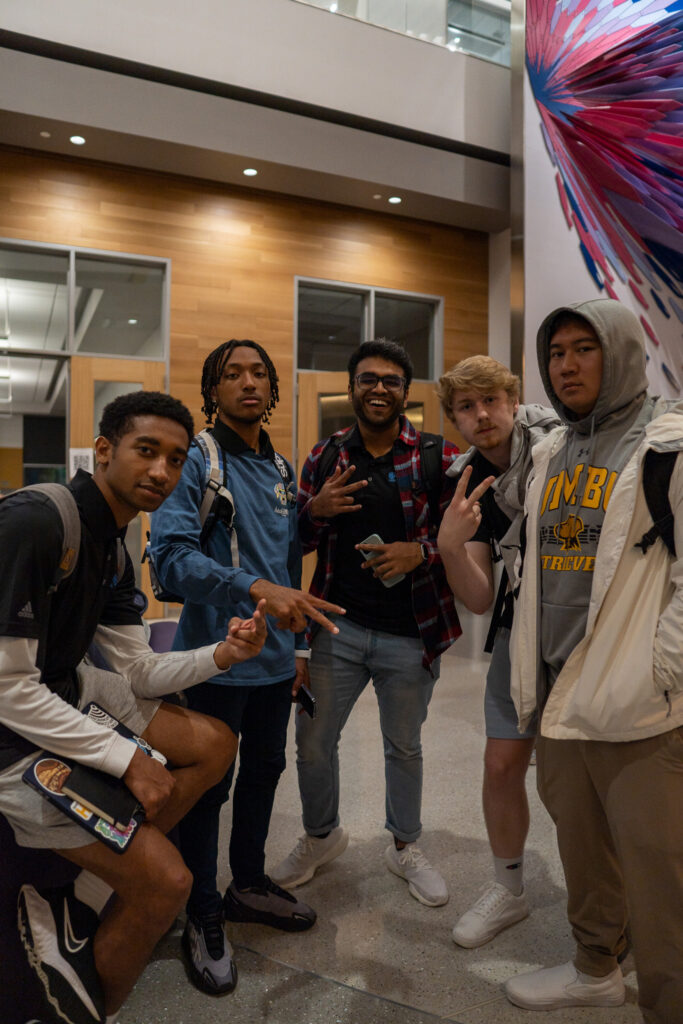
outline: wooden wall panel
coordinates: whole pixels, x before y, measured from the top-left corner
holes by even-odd
[[[253,337],[266,347],[281,376],[281,399],[270,428],[276,447],[291,456],[293,372],[294,275],[301,275],[444,296],[444,366],[450,366],[460,358],[487,350],[488,240],[485,234],[416,221],[193,180],[20,151],[0,150],[0,236],[165,257],[172,259],[170,390],[189,406],[201,426],[199,383],[203,360],[212,348],[230,337]]]

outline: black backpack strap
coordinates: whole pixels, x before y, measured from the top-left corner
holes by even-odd
[[[443,436],[422,432],[420,436],[420,455],[422,482],[426,492],[430,511],[431,522],[434,527],[438,527],[441,518],[440,511],[440,500],[442,484],[442,464]]]
[[[484,648],[484,653],[492,653],[496,633],[505,607],[506,595],[508,588],[508,577],[505,568],[503,568],[494,607]]]
[[[674,535],[674,518],[668,495],[670,480],[679,452],[661,452],[650,449],[646,452],[643,464],[643,488],[649,512],[653,520],[653,525],[634,546],[641,548],[644,555],[660,536],[670,553],[675,557],[676,553]]]
[[[327,478],[333,471],[339,456],[340,449],[344,443],[353,427],[350,427],[342,433],[333,435],[327,441],[322,451],[315,468],[314,475],[315,487],[320,488]]]

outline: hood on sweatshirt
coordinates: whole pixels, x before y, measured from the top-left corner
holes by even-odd
[[[550,402],[564,423],[570,426],[577,434],[589,434],[609,416],[629,406],[646,392],[648,385],[645,369],[646,361],[643,331],[636,315],[620,302],[610,299],[597,299],[560,307],[548,315],[540,326],[537,336],[537,356],[541,377]],[[548,373],[549,347],[558,319],[568,314],[579,316],[588,322],[595,332],[601,344],[603,359],[602,381],[597,401],[591,412],[582,417],[572,412],[559,398],[554,390]]]

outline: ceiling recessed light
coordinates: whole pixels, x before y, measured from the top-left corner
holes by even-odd
[[[52,134],[48,131],[41,131],[39,135],[43,138],[50,138]]]
[[[378,200],[382,198],[382,194],[381,194],[378,193],[373,195],[373,199]]]
[[[400,204],[402,201],[401,197],[397,196],[392,196],[387,200],[391,204]]]
[[[127,322],[128,322],[129,325],[137,325],[139,321],[138,320],[137,318],[129,318]]]
[[[258,173],[257,169],[251,168],[247,168],[243,170],[243,174],[246,176],[251,177],[256,176]]]
[[[70,137],[70,141],[72,144],[80,146],[85,144],[86,141],[84,137],[79,135],[74,135]]]
[[[329,8],[331,12],[336,13],[338,9],[338,3],[336,2],[332,2]]]

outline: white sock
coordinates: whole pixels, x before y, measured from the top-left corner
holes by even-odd
[[[521,895],[523,888],[523,867],[524,855],[522,852],[519,857],[510,859],[505,858],[493,857],[496,881],[506,887],[513,895],[517,896]]]
[[[111,887],[96,875],[84,868],[77,877],[74,884],[74,892],[77,899],[89,906],[99,915],[111,896],[113,891]]]

